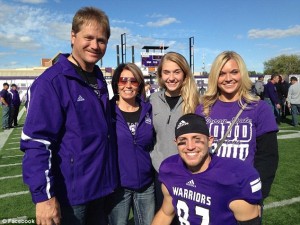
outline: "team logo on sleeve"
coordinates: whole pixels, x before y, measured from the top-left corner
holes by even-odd
[[[146,123],[151,125],[151,123],[152,121],[150,116],[149,113],[146,113],[145,122]]]
[[[262,187],[261,183],[260,178],[259,178],[255,180],[251,182],[250,182],[252,193],[256,192],[260,190],[261,190],[261,185]]]
[[[186,183],[187,186],[196,187],[196,185],[194,183],[193,179],[189,181]]]

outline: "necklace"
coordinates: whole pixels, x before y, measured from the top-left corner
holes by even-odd
[[[74,54],[71,54],[72,59],[75,61],[80,70],[84,76],[86,80],[86,81],[91,87],[91,84],[88,77],[86,73],[89,73],[87,71],[83,70],[80,64],[77,59],[72,55]]]

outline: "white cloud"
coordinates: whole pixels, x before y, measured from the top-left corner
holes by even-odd
[[[38,49],[40,46],[40,44],[36,43],[31,37],[27,36],[18,36],[20,35],[11,34],[9,35],[0,33],[0,40],[1,38],[0,46],[7,48],[18,49],[32,49],[30,50]]]
[[[57,39],[66,41],[70,41],[71,31],[72,24],[71,23],[57,22],[53,22],[49,24],[49,30],[51,30],[52,36],[57,38]]]
[[[48,1],[46,0],[16,0],[14,1],[22,3],[37,4],[45,3]]]
[[[252,39],[263,38],[275,39],[288,37],[295,36],[300,36],[300,25],[296,25],[285,29],[270,29],[272,28],[264,29],[252,29],[248,31],[248,37]]]
[[[120,42],[122,41],[120,41],[121,39],[121,34],[125,34],[123,33],[129,34],[130,32],[130,30],[128,28],[124,27],[125,28],[117,27],[111,27],[111,36],[109,40],[110,41],[116,41],[116,40]]]
[[[179,22],[176,18],[172,17],[168,17],[170,18],[164,18],[159,20],[155,22],[149,22],[148,21],[147,26],[154,27],[160,27],[168,25],[174,23],[179,23]]]
[[[289,47],[291,48],[284,48],[279,50],[280,54],[284,54],[289,55],[291,54],[300,55],[300,50],[298,49],[293,48]]]
[[[123,24],[134,25],[142,27],[143,25],[139,23],[131,21],[125,20],[121,20],[113,19],[109,21],[112,23],[110,24]]]
[[[278,45],[276,45],[268,43],[260,43],[255,45],[262,48],[266,48],[273,49],[278,48]]]
[[[72,17],[72,15],[60,15],[41,8],[15,4],[14,6],[2,3],[0,10],[0,20],[1,28],[0,26],[1,47],[7,49],[22,49],[31,51],[42,48],[46,48],[50,49],[56,47],[63,42],[70,39],[70,32]]]
[[[243,35],[239,34],[234,37],[239,40],[242,39],[243,39]]]
[[[158,18],[165,17],[167,16],[160,14],[154,13],[150,15],[147,15],[147,17],[152,18]]]
[[[4,56],[14,55],[17,53],[13,52],[9,51],[11,52],[0,52],[0,57],[4,57],[2,56],[6,57]]]

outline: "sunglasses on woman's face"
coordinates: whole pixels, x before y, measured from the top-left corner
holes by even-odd
[[[136,78],[132,77],[120,77],[118,83],[118,85],[124,86],[128,83],[126,82],[130,82],[132,86],[136,86],[135,87],[139,86],[139,84]]]

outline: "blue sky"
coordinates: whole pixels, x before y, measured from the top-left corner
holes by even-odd
[[[51,58],[58,52],[71,52],[70,41],[70,32],[72,17],[78,9],[84,6],[95,6],[104,10],[110,19],[112,33],[107,50],[102,62],[103,67],[115,67],[117,63],[116,46],[121,44],[121,34],[126,33],[127,61],[131,61],[131,46],[135,46],[135,62],[140,63],[142,47],[146,45],[160,45],[169,46],[168,51],[176,51],[182,54],[189,60],[189,38],[194,37],[194,71],[202,71],[205,64],[205,70],[209,72],[210,66],[217,54],[225,50],[233,50],[239,53],[245,60],[248,70],[259,72],[263,72],[263,62],[282,54],[295,54],[300,55],[300,0],[253,0],[249,1],[231,0],[224,1],[216,0],[203,1],[197,0],[176,1],[172,0],[153,0],[149,1],[141,0],[72,0],[0,0],[0,69],[9,68],[39,67],[41,58]]]

